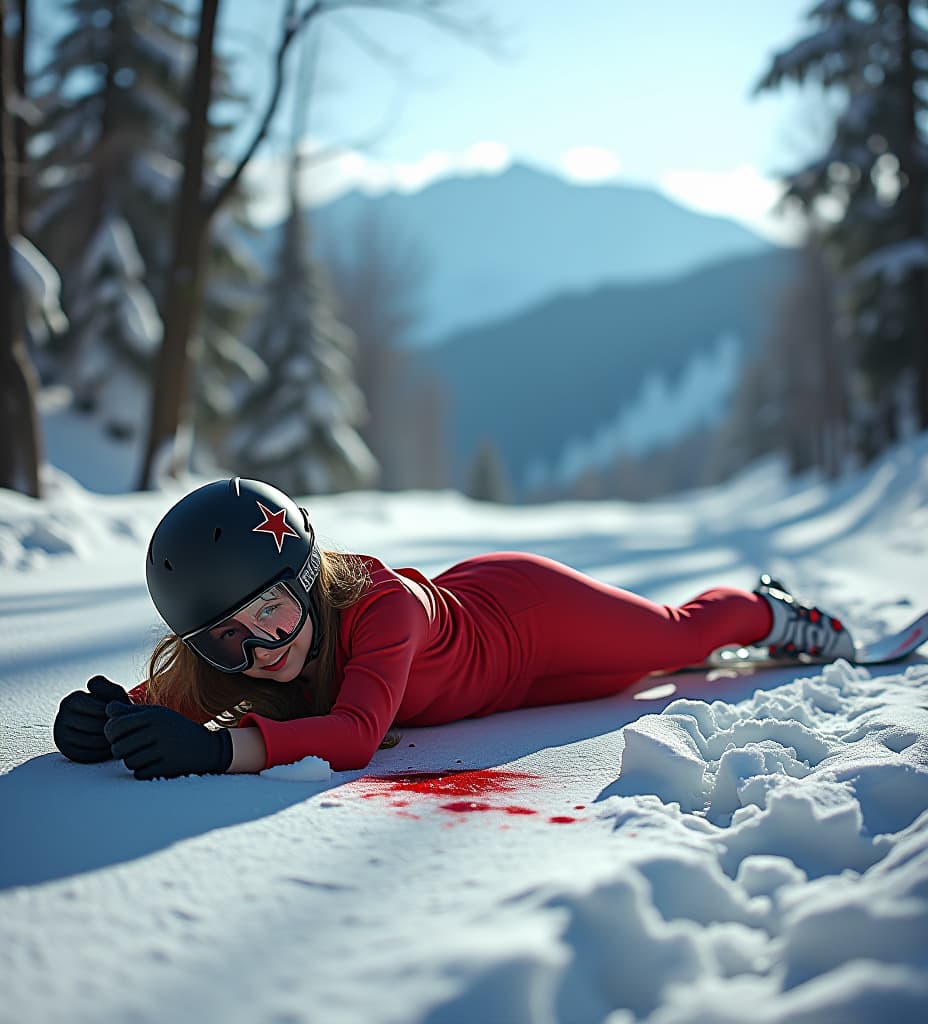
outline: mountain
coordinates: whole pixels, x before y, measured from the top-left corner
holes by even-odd
[[[442,344],[416,354],[421,367],[441,375],[448,397],[449,437],[459,485],[466,467],[484,438],[493,441],[518,489],[524,492],[540,466],[567,472],[571,458],[582,469],[584,447],[597,449],[586,458],[606,457],[609,444],[647,451],[649,443],[674,440],[700,421],[707,422],[736,384],[740,363],[755,350],[769,323],[773,299],[796,260],[790,250],[771,250],[720,262],[669,281],[606,286],[549,300],[513,317],[457,333]],[[636,412],[635,422],[622,423],[621,416]]]
[[[421,256],[425,269],[421,285],[421,318],[416,339],[419,344],[433,344],[451,331],[500,318],[558,293],[610,283],[666,279],[726,257],[770,250],[771,245],[749,230],[729,220],[689,211],[651,189],[621,185],[580,186],[517,163],[499,175],[447,178],[412,194],[390,193],[371,198],[356,191],[309,211],[316,252],[324,263],[332,250],[346,257],[360,242],[362,225],[371,218],[388,237],[394,236],[399,259],[406,259],[410,244]]]

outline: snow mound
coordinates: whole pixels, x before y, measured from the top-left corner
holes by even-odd
[[[105,554],[109,557],[117,544],[131,543],[134,547],[146,539],[155,520],[149,511],[138,517],[132,500],[114,500],[108,505],[64,473],[47,464],[42,467],[41,478],[45,496],[41,501],[12,491],[0,489],[0,569],[23,572],[46,568],[64,555],[94,564]]]
[[[615,871],[597,883],[526,895],[521,902],[543,916],[558,911],[560,939],[571,953],[553,988],[566,1017],[593,1021],[621,1007],[640,1019],[660,1009],[660,1021],[739,1020],[738,1013],[720,1013],[720,1007],[752,1001],[752,1020],[856,1019],[922,1019],[928,988],[924,967],[924,937],[928,932],[928,666],[914,665],[902,676],[872,679],[866,671],[838,661],[817,677],[797,680],[737,704],[680,700],[625,727],[620,777],[602,792],[601,817],[612,822],[617,839]]]
[[[308,756],[299,761],[291,764],[274,766],[261,772],[260,776],[274,781],[307,782],[328,781],[332,775],[329,763],[320,757]]]
[[[620,778],[601,793],[600,820],[613,824],[615,842],[610,862],[598,875],[531,887],[510,901],[498,928],[550,936],[545,948],[457,967],[465,976],[464,993],[429,1020],[473,1019],[505,1004],[508,1020],[607,1021],[611,1024],[735,1022],[923,1020],[928,998],[923,937],[928,933],[928,666],[912,666],[904,675],[874,679],[865,671],[837,662],[817,677],[797,680],[739,703],[682,700],[624,727]]]

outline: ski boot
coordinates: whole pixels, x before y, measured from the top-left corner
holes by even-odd
[[[772,611],[773,619],[771,631],[766,637],[757,642],[756,646],[766,648],[771,658],[795,658],[799,661],[804,656],[817,661],[828,661],[841,658],[854,662],[856,653],[855,643],[841,621],[818,608],[800,603],[779,581],[763,573],[754,592],[766,600]]]

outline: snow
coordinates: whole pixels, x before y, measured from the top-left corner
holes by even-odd
[[[49,468],[44,501],[0,491],[0,974],[4,1021],[197,1020],[411,1024],[599,1022],[665,1024],[923,1021],[928,1005],[928,648],[905,663],[864,669],[841,662],[731,677],[727,670],[644,681],[629,693],[598,702],[526,710],[434,728],[408,729],[364,771],[337,773],[316,757],[254,775],[136,782],[120,763],[73,765],[54,751],[50,728],[59,699],[96,671],[132,683],[160,629],[144,586],[144,548],[154,523],[183,490],[100,495]],[[353,493],[307,501],[322,541],[435,573],[470,553],[505,548],[535,550],[662,601],[677,602],[716,582],[750,587],[764,568],[841,616],[862,640],[903,625],[928,604],[928,436],[921,436],[840,485],[787,478],[776,459],[760,463],[726,485],[642,506],[617,502],[502,508],[447,493]]]
[[[43,440],[47,457],[80,484],[93,491],[106,494],[115,494],[129,490],[137,481],[141,466],[141,446],[138,437],[131,442],[115,439],[96,417],[89,417],[70,407],[71,396],[68,392],[60,401],[55,394],[49,408],[42,417]],[[46,391],[40,397],[40,403],[45,404]]]
[[[178,82],[184,82],[191,72],[194,64],[195,50],[189,41],[180,39],[165,31],[162,27],[142,19],[133,28],[135,44],[145,51],[160,65],[169,69],[172,76]]]
[[[84,255],[83,264],[86,276],[91,277],[107,266],[120,267],[127,280],[142,277],[145,269],[134,240],[132,230],[124,219],[118,216],[111,216],[104,219],[90,242]]]
[[[106,326],[115,320],[119,327],[119,336],[139,357],[150,359],[157,350],[162,337],[162,325],[153,299],[141,280],[144,274],[144,266],[131,229],[123,217],[111,216],[103,221],[88,245],[81,268],[85,291],[75,299],[73,314],[75,320],[85,321],[83,333],[93,339],[102,354],[87,356],[109,363],[113,352],[102,352],[98,339],[107,334]],[[95,371],[90,376],[103,376]]]
[[[36,246],[25,237],[18,235],[11,239],[11,260],[12,272],[24,296],[26,322],[31,335],[36,341],[45,342],[50,334],[59,334],[67,328],[68,321],[60,306],[60,278],[54,267]]]
[[[125,284],[122,297],[121,321],[125,329],[125,337],[140,356],[153,357],[160,348],[163,327],[154,301],[150,293],[140,283],[132,281]]]
[[[179,162],[161,153],[145,152],[135,156],[131,164],[133,181],[137,186],[150,194],[153,199],[160,203],[171,202],[176,194],[182,170]]]
[[[261,777],[277,781],[310,782],[326,781],[330,779],[332,774],[330,766],[324,759],[312,756],[308,756],[292,764],[274,766],[259,773]]]
[[[922,270],[928,266],[928,241],[921,238],[911,238],[878,249],[862,260],[855,269],[855,276],[862,278],[873,276],[886,278],[890,284],[899,285],[913,270]]]
[[[254,458],[260,460],[282,459],[292,452],[298,452],[305,447],[307,439],[306,423],[295,412],[285,417],[281,417],[275,424],[258,435],[252,442],[251,451]]]
[[[588,438],[573,438],[566,444],[552,471],[537,461],[527,473],[527,485],[531,489],[553,481],[559,484],[569,484],[590,468],[603,468],[623,454],[640,456],[685,436],[698,428],[717,423],[730,405],[731,396],[738,384],[742,361],[742,346],[736,337],[724,333],[708,348],[690,357],[676,381],[670,381],[662,374],[651,374],[644,382],[637,397],[622,407],[613,420],[600,427]]]

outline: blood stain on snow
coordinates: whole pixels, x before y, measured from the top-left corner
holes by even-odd
[[[553,816],[548,819],[550,823],[558,824],[575,823],[577,819],[570,816]]]
[[[381,797],[398,793],[413,793],[436,796],[469,797],[484,797],[510,793],[522,786],[537,784],[542,781],[541,776],[529,773],[490,769],[438,773],[426,772],[410,772],[393,775],[375,776],[364,776],[354,781],[353,785],[367,788],[368,792],[363,794],[364,798]]]
[[[512,816],[531,816],[539,813],[533,808],[497,800],[520,789],[536,786],[544,780],[538,774],[492,769],[482,769],[439,773],[413,772],[391,775],[361,777],[349,785],[360,790],[361,799],[388,799],[393,808],[406,808],[410,802],[402,797],[407,793],[426,797],[453,798],[437,805],[439,809],[458,815],[477,813],[495,812]],[[547,819],[552,823],[566,823],[578,820],[571,817],[558,816]]]
[[[467,801],[457,801],[451,803],[439,805],[440,809],[458,813],[498,811],[513,815],[533,815],[537,813],[534,809],[514,805],[498,806],[481,802]]]

